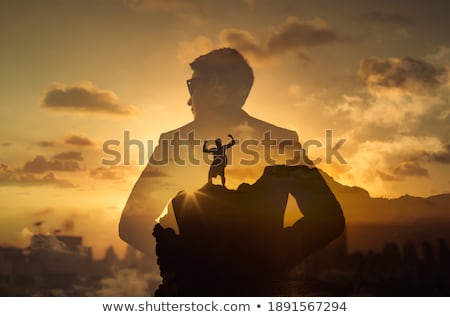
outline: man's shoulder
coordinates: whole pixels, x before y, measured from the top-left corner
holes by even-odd
[[[272,137],[276,139],[297,140],[298,140],[298,136],[296,131],[291,130],[284,128],[278,126],[262,120],[249,116],[249,120],[248,124],[255,129],[260,133],[265,133],[269,131],[270,131]]]
[[[160,138],[161,139],[173,139],[174,137],[177,133],[182,137],[187,137],[189,133],[194,133],[196,126],[195,128],[195,123],[192,121],[178,128],[165,132],[161,133]]]

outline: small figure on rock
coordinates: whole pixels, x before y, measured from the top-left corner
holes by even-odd
[[[215,140],[216,147],[208,149],[206,146],[207,141],[204,142],[203,147],[203,153],[212,153],[214,157],[213,161],[209,170],[208,177],[208,183],[212,185],[212,178],[217,176],[221,176],[222,185],[225,187],[225,168],[228,162],[226,154],[226,150],[231,147],[236,143],[232,135],[231,134],[227,135],[231,138],[231,142],[223,146],[220,138]]]

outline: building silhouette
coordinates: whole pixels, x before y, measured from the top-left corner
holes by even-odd
[[[93,293],[101,287],[103,279],[113,277],[119,270],[126,269],[138,270],[144,268],[145,258],[138,257],[135,250],[128,250],[124,259],[120,259],[112,247],[108,247],[103,258],[97,260],[93,258],[92,248],[83,245],[83,238],[80,236],[35,234],[31,237],[29,246],[23,249],[15,247],[0,247],[0,296],[85,296]]]

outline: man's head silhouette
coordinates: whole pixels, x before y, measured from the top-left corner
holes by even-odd
[[[239,52],[231,48],[221,48],[199,57],[193,61],[190,65],[193,71],[192,78],[187,81],[189,91],[191,96],[188,103],[192,108],[195,120],[209,120],[213,119],[219,114],[232,114],[240,110],[248,96],[254,80],[253,71],[244,58]]]
[[[220,138],[217,138],[215,141],[216,146],[218,147],[222,146],[222,143]]]

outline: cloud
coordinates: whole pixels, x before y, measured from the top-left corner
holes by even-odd
[[[421,115],[417,117],[414,123],[411,125],[410,130],[419,135],[425,135],[438,137],[444,145],[449,143],[450,129],[450,108],[448,102],[450,96],[450,92],[446,93],[440,93],[436,94],[435,98],[438,97],[443,100],[439,104],[428,108],[428,110]],[[441,151],[445,151],[443,147]]]
[[[28,241],[34,234],[28,227],[24,227],[20,232],[20,235]]]
[[[31,161],[26,162],[24,166],[23,171],[27,173],[35,173],[40,174],[49,171],[64,171],[71,172],[80,170],[79,164],[75,161],[67,158],[71,156],[77,157],[75,153],[65,152],[56,155],[65,158],[63,159],[53,159],[47,160],[44,156],[38,155]]]
[[[411,177],[429,177],[428,170],[421,163],[427,163],[427,156],[423,155],[422,149],[427,149],[431,153],[438,152],[442,147],[441,141],[433,137],[415,136],[409,135],[407,136],[396,133],[388,140],[353,140],[356,146],[354,152],[344,156],[351,168],[344,172],[341,176],[347,179],[353,184],[364,184],[374,193],[386,193],[385,181],[401,181]]]
[[[208,6],[208,1],[194,0],[126,0],[126,5],[134,11],[143,12],[163,12],[171,14],[180,19],[194,25],[201,25],[212,19],[215,15],[211,6]]]
[[[152,287],[156,289],[161,282],[161,278],[156,274],[152,274],[148,273],[143,275],[138,275],[136,270],[126,269],[118,270],[115,275],[110,277],[104,278],[100,281],[101,288],[94,291],[88,296],[105,296],[109,297],[114,296],[114,297],[133,296],[148,296],[152,293],[149,288]]]
[[[90,176],[95,179],[112,180],[122,180],[126,178],[127,173],[131,170],[130,166],[119,165],[117,166],[105,167],[101,166],[91,170],[90,172]]]
[[[389,134],[393,135],[400,132],[405,133],[411,133],[422,118],[432,112],[446,103],[446,96],[438,94],[429,94],[423,95],[382,92],[374,92],[371,90],[366,93],[362,93],[359,95],[343,95],[339,101],[335,104],[327,107],[327,114],[339,119],[340,121],[349,120],[347,123],[352,130],[353,137],[364,138],[363,140],[384,137],[389,138]]]
[[[45,209],[41,209],[32,213],[32,216],[39,217],[39,218],[44,217],[51,215],[55,213],[55,209],[51,208],[43,208]]]
[[[409,25],[413,23],[413,20],[409,17],[405,15],[399,13],[393,12],[387,12],[378,10],[374,10],[366,13],[361,16],[361,19],[365,21],[369,21],[378,22],[386,24],[403,25]]]
[[[320,18],[316,18],[306,21],[301,21],[295,17],[290,17],[278,27],[269,29],[260,39],[256,38],[252,33],[247,30],[232,28],[228,28],[224,29],[219,32],[219,43],[216,45],[208,38],[204,36],[198,36],[191,42],[185,41],[179,42],[178,53],[178,58],[183,62],[190,62],[196,57],[218,47],[232,47],[240,51],[243,55],[256,61],[264,61],[276,58],[286,54],[292,53],[299,57],[307,59],[306,51],[315,47],[332,43],[341,40],[331,26],[324,20]]]
[[[215,48],[214,43],[208,38],[201,35],[196,37],[193,41],[182,41],[178,44],[177,57],[180,62],[184,63],[188,63],[192,62],[195,58],[199,56],[207,53]]]
[[[259,60],[266,59],[282,55],[286,53],[298,53],[305,49],[313,48],[314,47],[331,43],[337,41],[337,34],[325,20],[317,18],[307,21],[301,21],[295,17],[290,17],[277,29],[273,29],[267,33],[261,40],[257,40],[251,33],[245,30],[235,29],[225,29],[220,32],[219,39],[224,44],[235,48],[245,55],[249,55]]]
[[[5,142],[1,144],[3,147],[8,147],[12,146],[12,143],[8,142]]]
[[[229,127],[234,131],[239,134],[241,139],[250,139],[254,138],[255,135],[257,135],[257,132],[255,127],[249,125],[247,121],[243,123],[236,125],[231,126],[233,127]]]
[[[270,52],[277,53],[288,51],[295,50],[299,47],[313,47],[326,44],[333,42],[338,38],[335,32],[325,20],[318,18],[308,21],[299,21],[296,17],[291,17],[283,24],[282,24],[279,30],[272,33],[266,38],[265,45]]]
[[[35,186],[50,185],[62,188],[72,188],[76,186],[70,182],[66,180],[57,179],[53,173],[49,173],[44,176],[40,178],[33,175],[29,173],[25,173],[20,170],[12,170],[7,166],[1,163],[0,168],[0,186]]]
[[[35,143],[41,147],[47,148],[48,147],[53,147],[57,144],[55,142],[51,141],[47,141],[43,140],[45,141],[40,141]]]
[[[95,142],[94,142],[87,137],[83,135],[75,134],[70,134],[65,137],[64,142],[67,144],[81,146],[91,146],[95,144]]]
[[[68,85],[60,83],[54,83],[48,86],[42,99],[40,105],[42,108],[50,110],[59,111],[85,113],[92,113],[107,114],[119,116],[124,116],[136,114],[136,107],[120,104],[118,97],[114,92],[96,88],[91,82],[81,82],[73,85]]]
[[[340,100],[331,102],[324,107],[323,115],[328,116],[327,120],[334,123],[340,135],[344,135],[349,141],[342,153],[349,164],[349,168],[338,173],[342,181],[356,185],[363,184],[374,194],[391,195],[390,189],[404,186],[414,186],[406,183],[412,178],[428,182],[440,178],[444,167],[438,164],[450,164],[450,146],[448,141],[450,117],[448,106],[450,91],[448,83],[448,69],[445,62],[446,50],[440,49],[435,57],[424,60],[413,57],[402,58],[398,57],[369,57],[362,59],[357,72],[365,84],[364,88],[351,95],[342,95]],[[290,93],[293,97],[297,94],[297,87],[291,87]],[[405,183],[393,184],[401,181]],[[434,63],[429,62],[434,58]]]
[[[301,86],[296,84],[290,84],[288,87],[288,95],[296,98],[300,98],[301,96]]]
[[[72,252],[74,251],[70,250],[66,244],[60,240],[54,235],[44,235],[46,236],[41,235],[31,241],[30,248],[31,252],[37,252],[45,250],[45,251],[49,252],[66,253]]]
[[[53,158],[57,160],[74,160],[79,161],[83,160],[82,153],[77,151],[65,151],[67,152],[63,152],[56,154],[55,154]]]
[[[351,179],[353,184],[365,184],[373,193],[386,193],[388,189],[383,182],[405,181],[410,177],[432,177],[427,169],[432,164],[450,164],[450,145],[445,145],[448,140],[448,128],[438,128],[448,126],[448,120],[440,120],[436,114],[446,102],[445,94],[426,95],[422,96],[414,95],[390,95],[381,94],[373,95],[369,94],[358,96],[344,96],[344,101],[331,109],[330,114],[334,108],[337,112],[331,115],[333,120],[337,120],[338,124],[347,131],[342,134],[346,135],[353,147],[346,148],[345,157],[351,167],[352,171],[348,170],[341,174]],[[426,122],[422,122],[424,117],[428,118]],[[373,167],[377,167],[375,174]],[[431,131],[437,127],[437,131]]]
[[[417,162],[402,162],[396,167],[392,171],[394,175],[401,176],[412,176],[425,177],[429,177],[429,175],[428,170],[423,167]]]
[[[450,47],[442,46],[438,46],[433,52],[425,56],[425,59],[431,63],[438,65],[449,65],[450,63]]]
[[[360,140],[393,140],[399,135],[411,135],[418,136],[423,135],[439,137],[446,144],[448,137],[448,123],[450,119],[448,108],[449,91],[447,70],[416,58],[402,58],[392,57],[388,58],[370,57],[361,60],[358,72],[360,77],[366,85],[366,90],[356,95],[343,95],[341,100],[336,104],[327,107],[328,114],[346,123],[353,138]]]
[[[98,167],[98,168],[91,170],[90,173],[91,177],[95,179],[105,179],[116,180],[123,179],[124,175],[123,171],[111,168],[102,167]]]
[[[439,163],[444,164],[450,164],[450,144],[448,144],[443,148],[445,149],[436,152],[428,153],[426,155],[428,161],[431,162]]]
[[[404,179],[402,178],[385,173],[378,170],[377,169],[377,173],[380,178],[384,181],[400,181]]]
[[[390,91],[417,93],[427,93],[448,85],[448,71],[444,68],[437,67],[423,60],[417,59],[410,57],[399,58],[393,57],[388,58],[372,57],[364,58],[360,63],[358,73],[360,78],[371,92],[375,93],[379,91],[383,92]]]

